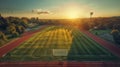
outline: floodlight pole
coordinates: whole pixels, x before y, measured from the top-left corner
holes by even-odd
[[[93,12],[90,12],[90,20],[92,18],[93,14]]]
[[[91,28],[92,20],[93,12],[90,12],[90,26]]]

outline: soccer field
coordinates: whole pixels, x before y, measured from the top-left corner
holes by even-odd
[[[80,31],[79,29],[71,27],[72,26],[49,26],[43,30],[33,35],[30,39],[26,41],[16,48],[7,54],[2,58],[0,59],[3,61],[115,61],[120,60],[117,56],[114,55],[106,49],[96,42]]]

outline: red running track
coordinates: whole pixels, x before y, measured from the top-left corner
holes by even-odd
[[[0,67],[120,67],[120,62],[67,62],[63,61],[65,62],[61,62],[57,61],[59,62],[13,62],[15,63],[11,62],[6,63],[2,62],[4,63],[0,63]]]
[[[104,40],[99,37],[94,35],[88,31],[82,30],[81,31],[83,32],[91,38],[104,47],[117,56],[120,57],[120,48],[116,46],[115,45],[115,44],[110,43]]]
[[[18,46],[25,41],[31,37],[34,33],[38,32],[44,28],[46,26],[43,26],[43,27],[35,31],[29,32],[24,33],[22,36],[23,37],[18,38],[15,40],[9,43],[4,46],[0,47],[0,58],[4,56],[4,55],[12,50],[16,47]]]

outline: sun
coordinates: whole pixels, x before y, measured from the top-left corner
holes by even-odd
[[[71,19],[75,19],[79,17],[79,15],[77,11],[72,11],[74,10],[70,11],[67,13],[68,18]]]
[[[78,9],[72,8],[70,10],[69,8],[66,12],[66,15],[68,19],[74,19],[79,18],[80,13]]]
[[[63,7],[61,7],[63,8],[59,10],[63,13],[60,14],[65,18],[68,19],[76,19],[81,18],[86,16],[86,8],[82,6],[77,4],[78,3],[70,3],[72,4],[68,4]],[[61,10],[62,10],[63,11],[61,11]]]

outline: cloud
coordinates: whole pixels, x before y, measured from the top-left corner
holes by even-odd
[[[33,13],[42,14],[50,14],[50,11],[39,9],[33,9],[32,11]]]
[[[37,14],[51,14],[47,11],[39,11],[41,12],[37,12]]]

